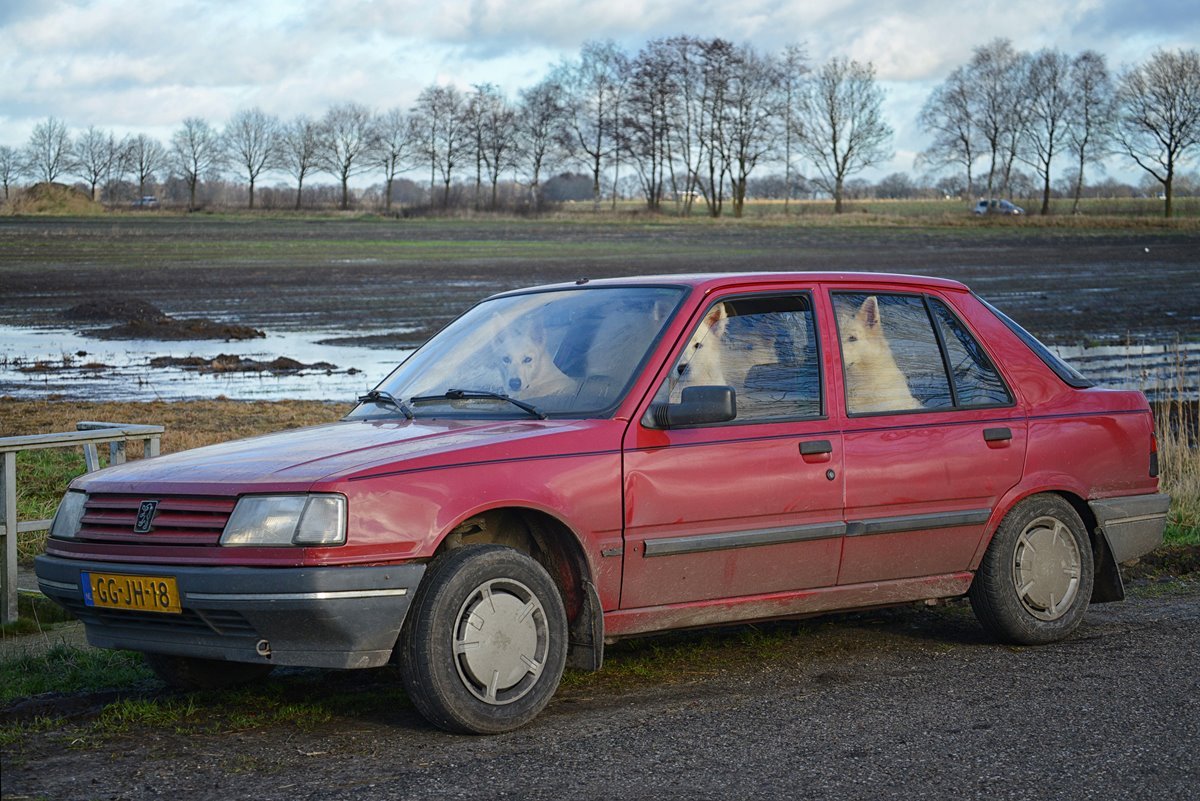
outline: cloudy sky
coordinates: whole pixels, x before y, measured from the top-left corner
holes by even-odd
[[[930,90],[977,47],[996,37],[1008,37],[1020,51],[1052,46],[1073,54],[1090,47],[1106,55],[1111,69],[1140,62],[1158,48],[1200,47],[1200,2],[1193,0],[931,0],[578,0],[55,0],[0,0],[0,144],[23,145],[36,122],[53,115],[75,130],[91,125],[121,133],[144,132],[166,139],[185,116],[201,116],[220,126],[238,108],[257,106],[286,118],[303,112],[316,116],[335,103],[351,99],[379,109],[409,107],[421,89],[432,83],[496,83],[511,96],[545,76],[550,65],[574,56],[587,39],[613,39],[633,53],[650,38],[683,33],[722,37],[772,52],[801,42],[816,63],[838,54],[873,63],[888,94],[887,113],[895,132],[896,158],[877,173],[911,169],[913,154],[927,144],[914,119]]]

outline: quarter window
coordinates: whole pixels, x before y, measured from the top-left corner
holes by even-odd
[[[956,316],[940,301],[930,297],[929,305],[946,349],[949,366],[956,394],[957,405],[963,407],[1005,405],[1011,402],[1012,398],[994,366],[984,350]]]

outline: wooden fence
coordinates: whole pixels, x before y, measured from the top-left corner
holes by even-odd
[[[24,521],[18,520],[16,501],[17,479],[16,466],[17,454],[24,451],[82,446],[87,470],[92,471],[100,468],[98,445],[109,444],[109,465],[120,464],[126,462],[126,443],[141,440],[144,444],[144,457],[149,458],[159,455],[162,426],[110,423],[85,421],[77,423],[77,431],[24,436],[0,437],[0,543],[3,547],[3,557],[0,561],[0,623],[14,622],[18,616],[17,567],[17,534],[49,530],[52,519]]]

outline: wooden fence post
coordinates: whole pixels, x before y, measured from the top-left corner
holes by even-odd
[[[16,500],[16,452],[5,452],[0,455],[0,523],[3,527],[3,560],[0,566],[0,623],[11,623],[16,621],[18,616],[17,569],[17,538],[18,528]]]

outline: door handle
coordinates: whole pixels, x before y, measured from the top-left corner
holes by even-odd
[[[1011,440],[1013,436],[1011,429],[1007,427],[999,427],[995,428],[986,428],[982,431],[985,442],[998,442]]]
[[[830,440],[813,440],[802,442],[799,445],[801,456],[813,456],[832,453],[832,445]]]

